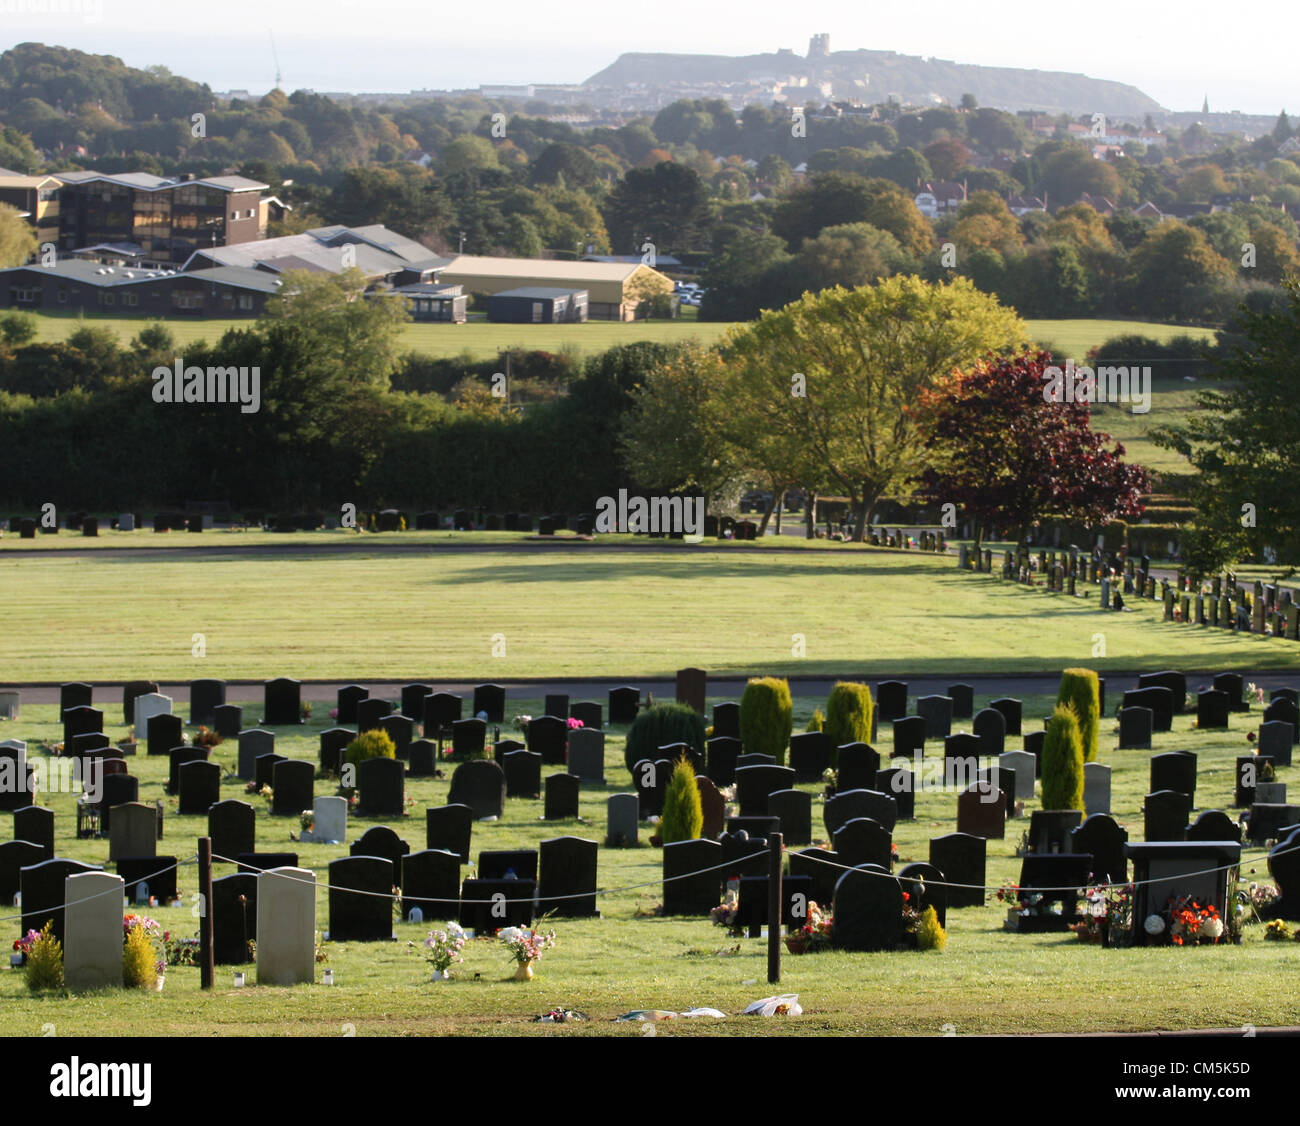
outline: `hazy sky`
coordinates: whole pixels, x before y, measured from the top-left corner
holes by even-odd
[[[802,56],[813,32],[829,32],[832,50],[882,49],[972,63],[1070,71],[1134,84],[1170,110],[1199,109],[1206,93],[1212,109],[1262,113],[1300,110],[1294,64],[1295,18],[1288,2],[1259,8],[1194,0],[1132,0],[1117,6],[936,0],[914,4],[803,6],[784,0],[736,0],[725,5],[694,0],[659,0],[652,4],[542,4],[534,0],[435,3],[428,0],[233,0],[226,4],[173,4],[163,0],[0,0],[1,45],[37,41],[119,56],[132,66],[159,64],[220,90],[245,89],[262,94],[274,83],[270,33],[274,32],[285,89],[397,91],[474,87],[486,83],[580,82],[628,50],[741,55],[790,47]]]

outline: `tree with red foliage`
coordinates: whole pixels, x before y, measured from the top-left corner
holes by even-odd
[[[1020,544],[1027,530],[1046,516],[1058,516],[1095,526],[1142,514],[1141,495],[1150,489],[1149,477],[1144,467],[1123,463],[1124,446],[1109,447],[1110,435],[1091,430],[1087,404],[1049,401],[1047,370],[1052,361],[1050,354],[1025,352],[1017,356],[988,358],[968,371],[955,371],[923,392],[916,408],[930,462],[920,478],[919,494],[932,502],[952,504],[976,522],[976,546],[987,534],[1006,534]]]

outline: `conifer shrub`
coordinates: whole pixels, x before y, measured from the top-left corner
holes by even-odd
[[[745,753],[759,753],[773,756],[778,764],[785,765],[787,749],[792,731],[793,705],[788,683],[783,677],[750,678],[742,696],[739,722],[741,741]]]
[[[1042,753],[1042,805],[1044,810],[1083,810],[1084,775],[1083,738],[1077,716],[1072,707],[1064,704],[1057,704],[1047,724]]]
[[[123,950],[123,985],[128,988],[154,988],[157,980],[157,957],[152,940],[138,922],[131,928],[126,937]]]
[[[391,737],[385,730],[373,729],[361,733],[348,744],[345,753],[346,761],[354,766],[366,760],[379,757],[396,758],[396,747]]]
[[[1098,753],[1100,718],[1100,688],[1098,674],[1093,670],[1081,668],[1072,668],[1063,670],[1057,703],[1071,705],[1078,719],[1082,736],[1085,762],[1096,761]]]
[[[928,906],[922,913],[917,927],[917,941],[918,949],[922,951],[933,950],[942,951],[946,948],[947,938],[946,931],[939,922],[936,909],[932,906]]]
[[[702,804],[694,770],[690,763],[683,757],[676,762],[665,793],[662,814],[659,826],[660,836],[663,844],[700,838],[703,826]]]
[[[807,732],[820,732],[824,731],[825,725],[825,716],[821,709],[816,708],[805,730]]]
[[[825,730],[834,748],[851,743],[870,743],[874,705],[869,686],[858,683],[840,682],[834,685],[827,700]]]
[[[27,987],[33,992],[64,987],[63,953],[61,944],[53,935],[51,922],[46,922],[38,938],[27,953],[24,969]]]
[[[674,702],[656,704],[638,713],[628,732],[624,752],[625,764],[630,773],[638,761],[660,759],[659,747],[683,742],[702,755],[705,748],[705,730],[703,718],[690,706]]]

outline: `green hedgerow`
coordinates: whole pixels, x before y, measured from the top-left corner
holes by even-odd
[[[1070,704],[1078,718],[1082,736],[1085,762],[1095,762],[1098,754],[1100,719],[1100,688],[1098,674],[1093,670],[1082,668],[1068,668],[1063,671],[1059,690],[1057,704]]]
[[[780,766],[786,763],[786,753],[792,731],[793,705],[788,683],[783,677],[750,678],[742,696],[739,721],[741,741],[745,752],[772,755]]]
[[[946,931],[939,922],[936,909],[932,906],[928,906],[922,913],[917,927],[917,939],[918,949],[922,951],[933,950],[942,952],[946,948],[947,938]]]
[[[391,736],[385,731],[376,729],[363,732],[347,745],[345,755],[346,761],[354,766],[368,759],[379,757],[396,758],[396,748]]]
[[[705,731],[703,719],[691,706],[674,702],[656,704],[638,714],[627,734],[624,753],[626,767],[631,772],[637,761],[660,759],[659,747],[682,742],[702,755],[705,749]]]
[[[694,770],[689,761],[683,756],[675,765],[664,796],[663,810],[659,826],[662,843],[666,844],[700,838],[703,826],[702,804]]]
[[[27,955],[24,969],[27,987],[33,992],[62,988],[64,984],[63,952],[61,944],[53,935],[51,922],[46,922],[38,938]]]
[[[128,933],[123,947],[123,985],[128,988],[154,988],[157,980],[157,957],[152,940],[138,922]]]
[[[833,686],[827,701],[825,730],[834,748],[852,743],[869,743],[871,738],[874,705],[869,686],[860,683],[838,682]]]
[[[1047,724],[1042,753],[1042,806],[1044,810],[1083,810],[1084,770],[1083,738],[1078,718],[1072,707],[1065,704],[1058,704]]]

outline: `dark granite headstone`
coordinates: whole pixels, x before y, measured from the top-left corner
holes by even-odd
[[[975,715],[973,722],[973,732],[980,741],[980,755],[996,757],[1005,751],[1005,737],[1007,733],[1006,717],[1003,711],[991,707],[982,710]]]
[[[125,897],[133,903],[144,898],[146,885],[149,897],[156,897],[159,904],[169,904],[177,898],[177,858],[173,856],[148,856],[144,857],[121,857],[114,861],[117,875],[123,879]]]
[[[13,811],[13,840],[33,843],[41,846],[45,854],[41,859],[54,859],[55,815],[52,809],[34,805],[27,805]],[[0,897],[0,906],[5,902]]]
[[[237,705],[225,704],[215,707],[213,713],[213,722],[214,730],[224,739],[237,738],[242,728],[242,707]]]
[[[462,804],[450,804],[445,806],[427,808],[426,813],[426,849],[433,851],[449,851],[457,855],[463,864],[469,861],[474,811],[470,806]]]
[[[208,812],[208,834],[211,838],[214,862],[235,861],[241,854],[253,852],[255,847],[255,811],[249,803],[236,800],[224,800],[212,805]]]
[[[793,769],[774,765],[756,765],[736,769],[735,778],[738,802],[741,815],[763,815],[767,813],[767,798],[769,794],[781,790],[793,788],[795,784],[795,773]]]
[[[882,869],[871,864],[843,872],[835,886],[833,905],[833,943],[837,948],[861,951],[891,950],[902,944],[904,932],[902,916],[903,890],[899,881]]]
[[[214,679],[198,679],[190,682],[190,724],[195,725],[214,726],[216,709],[226,704],[226,681]]]
[[[930,839],[929,862],[943,872],[947,886],[949,908],[983,906],[987,843],[985,838],[958,832]]]
[[[780,831],[787,846],[812,844],[812,832],[811,795],[805,791],[793,789],[778,791],[768,795],[768,813],[780,819]]]
[[[289,678],[277,678],[264,682],[264,718],[262,722],[269,726],[296,725],[302,722],[301,711],[300,682]]]
[[[1197,756],[1192,752],[1179,751],[1153,755],[1150,761],[1150,789],[1152,793],[1164,790],[1174,790],[1186,794],[1189,798],[1191,806],[1195,805],[1195,794],[1197,779]]]
[[[955,711],[954,702],[951,697],[938,695],[930,695],[917,698],[915,713],[925,721],[927,739],[941,740],[950,734]]]
[[[789,748],[789,765],[795,772],[796,782],[819,782],[826,770],[830,768],[834,749],[829,738],[822,730],[793,734],[790,739]]]
[[[404,765],[400,760],[377,757],[362,761],[357,768],[358,812],[365,816],[387,817],[400,816],[405,813]]]
[[[321,731],[319,735],[319,763],[321,772],[330,776],[337,776],[341,770],[347,746],[357,737],[355,731],[342,727],[335,727]]]
[[[12,905],[15,897],[21,890],[21,870],[55,858],[47,855],[42,844],[22,839],[15,839],[10,841],[0,842],[0,902],[7,907]]]
[[[335,722],[341,726],[354,726],[357,722],[357,710],[360,703],[369,697],[369,690],[361,685],[352,684],[339,687],[336,696],[336,711]]]
[[[567,728],[566,720],[557,716],[548,714],[534,718],[528,725],[526,733],[526,741],[529,751],[539,754],[541,765],[562,765],[566,764]]]
[[[181,716],[172,714],[157,714],[150,717],[147,722],[147,755],[152,756],[168,755],[174,749],[184,745],[184,724]]]
[[[481,850],[478,857],[478,874],[481,878],[493,880],[503,879],[536,880],[538,868],[538,851],[534,849]]]
[[[563,820],[579,817],[579,803],[580,779],[574,775],[562,773],[554,773],[545,778],[544,820]]]
[[[1192,804],[1191,798],[1185,792],[1170,790],[1148,793],[1144,800],[1144,841],[1149,842],[1184,841]]]
[[[1120,727],[1119,749],[1151,749],[1154,724],[1154,712],[1149,708],[1133,706],[1121,708],[1118,714]]]
[[[486,713],[484,719],[486,723],[503,723],[504,719],[506,692],[503,686],[496,684],[483,684],[475,687],[473,694],[473,715],[478,718],[481,713]]]
[[[723,846],[717,842],[702,839],[669,843],[663,846],[663,915],[705,915],[720,902],[723,873],[715,869],[723,862]]]
[[[219,764],[203,760],[187,762],[178,769],[178,812],[182,815],[205,815],[211,806],[220,801],[220,785],[222,772]]]
[[[314,794],[315,765],[305,760],[286,760],[275,765],[272,774],[273,801],[271,811],[273,815],[299,816],[302,812],[313,808]]]
[[[843,863],[856,867],[869,864],[877,865],[889,871],[892,867],[892,834],[881,824],[870,818],[860,817],[847,822],[833,834],[833,848]]]
[[[539,912],[544,915],[553,914],[560,917],[589,917],[598,915],[596,901],[598,842],[571,836],[543,840],[539,846]]]
[[[507,753],[502,760],[505,777],[507,798],[535,799],[540,797],[542,760],[541,754],[525,750]]]
[[[713,708],[713,737],[725,737],[740,740],[740,706],[738,702],[729,701],[715,704]]]
[[[245,873],[225,876],[212,880],[213,951],[215,965],[242,965],[250,962],[248,942],[256,942],[257,890],[257,875]]]
[[[1153,730],[1158,733],[1171,731],[1175,704],[1173,694],[1168,688],[1162,685],[1158,685],[1124,692],[1122,698],[1122,708],[1139,707],[1149,708],[1153,714]]]
[[[476,879],[466,879],[462,884],[459,921],[461,926],[480,934],[488,935],[507,926],[531,926],[537,886],[536,880],[517,879],[513,880]]]
[[[631,724],[635,719],[640,707],[640,689],[632,686],[623,686],[610,690],[608,694],[608,707],[611,725],[620,725]]]
[[[859,790],[838,791],[834,797],[826,801],[823,810],[823,820],[828,836],[832,837],[848,821],[858,818],[870,818],[878,822],[892,833],[898,818],[898,808],[895,794],[859,788]]]
[[[1072,829],[1069,834],[1070,852],[1090,855],[1092,859],[1090,881],[1094,883],[1125,884],[1128,877],[1124,847],[1128,840],[1128,832],[1110,814],[1096,813],[1087,817],[1082,824]]]
[[[410,845],[400,838],[394,830],[386,826],[372,826],[348,849],[351,856],[373,856],[385,858],[391,862],[393,867],[393,886],[404,887],[404,859],[410,852]]]
[[[705,714],[705,704],[707,688],[707,675],[704,669],[692,668],[679,669],[676,675],[676,701],[688,705],[701,715]]]
[[[924,754],[927,728],[925,719],[920,716],[908,716],[892,720],[892,757],[912,758]]]
[[[356,704],[356,721],[358,732],[362,732],[379,729],[381,720],[392,714],[392,705],[386,700],[373,697],[367,697]]]
[[[88,872],[103,871],[102,866],[89,864],[66,858],[57,857],[20,869],[19,879],[22,907],[20,935],[32,929],[39,933],[47,922],[52,923],[52,933],[61,943],[64,939],[64,904],[65,880],[67,876]]]
[[[879,753],[870,745],[863,743],[844,744],[836,749],[836,783],[837,791],[844,791],[856,789],[876,789],[876,776],[881,769]]]
[[[461,858],[455,853],[447,850],[428,849],[402,857],[402,906],[403,918],[409,920],[412,909],[419,909],[426,924],[438,920],[455,918],[459,912],[460,874]]]
[[[382,857],[354,855],[331,861],[329,865],[329,938],[331,942],[358,941],[383,941],[393,938],[393,911],[390,897],[396,881],[392,862]]]
[[[476,760],[460,764],[453,773],[448,798],[448,805],[464,804],[472,810],[475,819],[502,816],[506,794],[506,782],[504,772],[500,766],[489,760]]]

